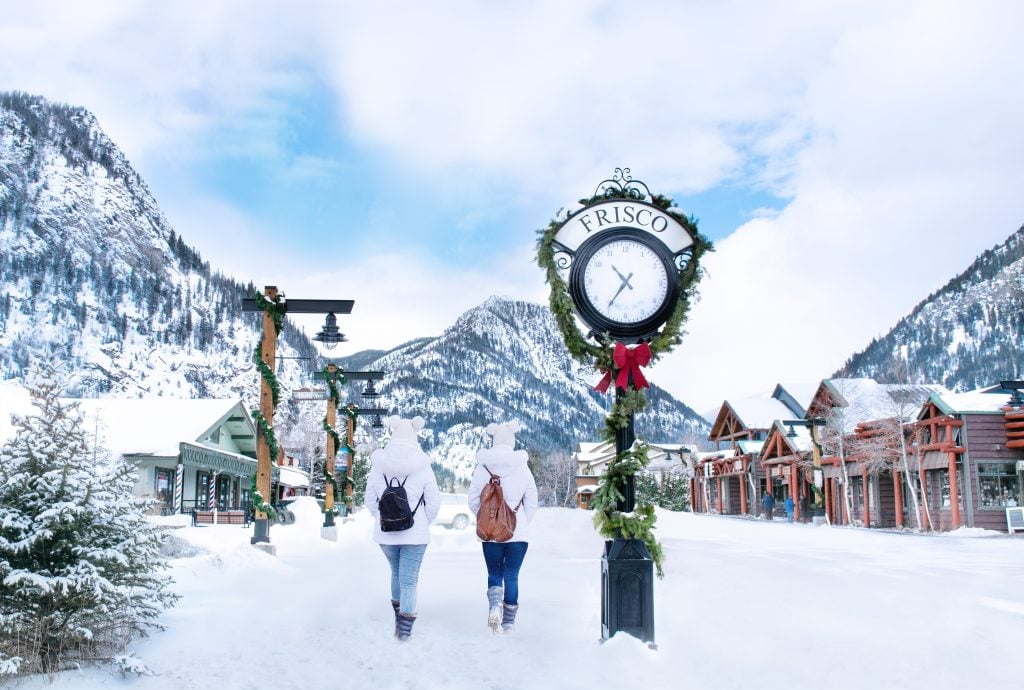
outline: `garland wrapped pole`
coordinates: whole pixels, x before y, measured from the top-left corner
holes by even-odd
[[[283,328],[286,313],[328,314],[324,329],[311,339],[322,342],[329,349],[346,339],[338,332],[335,314],[351,314],[354,300],[293,299],[286,302],[275,286],[266,286],[264,294],[255,293],[254,299],[242,299],[242,311],[263,311],[263,337],[254,354],[254,361],[261,375],[261,390],[260,407],[252,412],[258,430],[257,455],[257,473],[252,498],[256,514],[253,544],[269,543],[269,522],[274,516],[273,508],[267,503],[273,503],[271,492],[271,476],[273,465],[280,453],[273,426],[273,414],[282,392],[275,373],[276,340]],[[274,547],[267,547],[272,553]]]
[[[276,286],[266,286],[263,295],[256,294],[257,304],[263,308],[262,339],[255,358],[261,373],[261,386],[258,424],[257,467],[253,504],[256,510],[255,515],[254,535],[251,539],[251,544],[270,543],[269,526],[273,508],[268,509],[267,498],[271,496],[271,476],[273,463],[277,455],[277,445],[273,430],[273,416],[280,392],[275,373],[277,336],[282,327],[284,310],[282,304],[283,299],[278,293]]]
[[[329,363],[324,370],[324,378],[328,387],[327,410],[324,425],[327,436],[326,444],[327,450],[325,462],[325,488],[324,519],[322,535],[326,538],[333,534],[329,529],[335,526],[334,518],[338,511],[334,504],[336,499],[337,485],[334,478],[335,470],[336,454],[341,444],[340,439],[335,427],[337,407],[340,397],[337,386],[339,370],[335,364]]]
[[[644,183],[631,179],[629,168],[616,168],[613,178],[602,181],[591,197],[580,200],[580,208],[555,218],[539,234],[537,260],[550,287],[550,307],[570,354],[582,364],[605,373],[596,390],[604,391],[615,384],[615,402],[605,421],[604,440],[615,442],[616,454],[601,477],[599,488],[594,495],[595,525],[606,541],[602,565],[602,640],[622,630],[654,646],[653,611],[653,565],[662,577],[663,550],[652,533],[656,518],[653,505],[635,505],[634,475],[648,465],[647,445],[635,442],[634,415],[645,407],[646,379],[641,369],[681,342],[682,329],[702,274],[700,261],[712,244],[697,231],[695,220],[682,214],[670,198],[652,194]],[[586,326],[586,336],[577,323]]]

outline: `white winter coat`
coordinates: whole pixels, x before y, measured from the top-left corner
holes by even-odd
[[[374,539],[377,544],[430,544],[429,524],[435,519],[440,507],[440,493],[428,457],[417,443],[394,439],[386,446],[371,453],[370,458],[371,467],[368,476],[364,502],[375,520]],[[422,495],[424,503],[416,509],[413,526],[407,530],[395,532],[383,532],[380,525],[378,504],[380,497],[387,485],[385,476],[389,479],[397,477],[399,481],[405,480],[404,486],[411,506],[415,507]]]
[[[538,509],[538,494],[534,479],[527,465],[528,454],[525,450],[514,450],[509,446],[499,445],[488,449],[482,449],[477,452],[477,464],[469,490],[469,504],[472,511],[477,514],[480,504],[480,495],[490,478],[488,470],[501,478],[501,485],[505,501],[513,510],[517,509],[516,529],[510,541],[529,542],[529,525]]]

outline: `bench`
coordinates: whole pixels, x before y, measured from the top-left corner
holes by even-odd
[[[216,524],[226,524],[247,526],[249,523],[247,512],[240,510],[228,510],[224,511],[216,511]],[[210,510],[192,510],[193,525],[206,524],[214,524],[214,511]]]

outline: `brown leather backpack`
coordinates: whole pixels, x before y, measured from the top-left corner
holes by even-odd
[[[476,532],[478,537],[484,541],[506,542],[511,539],[515,531],[517,520],[516,511],[509,507],[504,498],[499,476],[492,473],[484,466],[491,478],[481,491],[479,508],[477,514],[477,523]],[[520,507],[523,501],[519,503]]]

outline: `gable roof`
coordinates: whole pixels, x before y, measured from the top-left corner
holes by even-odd
[[[240,399],[180,399],[159,397],[135,399],[105,398],[91,399],[75,399],[83,412],[85,428],[98,434],[103,446],[116,455],[153,455],[163,457],[177,456],[180,442],[202,443],[220,424],[227,424],[233,436],[252,437],[251,444],[246,443],[244,437],[239,447],[244,452],[255,451],[255,428]]]
[[[902,411],[910,419],[916,418],[922,406],[933,393],[949,393],[946,388],[938,384],[881,384],[870,378],[836,378],[823,379],[814,397],[811,408],[832,403],[837,407],[843,408],[843,434],[853,433],[858,423],[895,417]]]
[[[933,393],[927,400],[933,403],[944,413],[950,415],[959,414],[993,414],[1002,412],[1002,408],[1009,405],[1011,394],[997,387],[993,387],[962,393],[952,393],[947,391],[943,393]]]
[[[765,430],[770,428],[774,420],[781,418],[791,418],[795,415],[781,400],[767,396],[762,395],[737,399],[725,400],[712,427],[709,438],[713,439],[723,437],[728,421],[733,420],[741,430]]]

